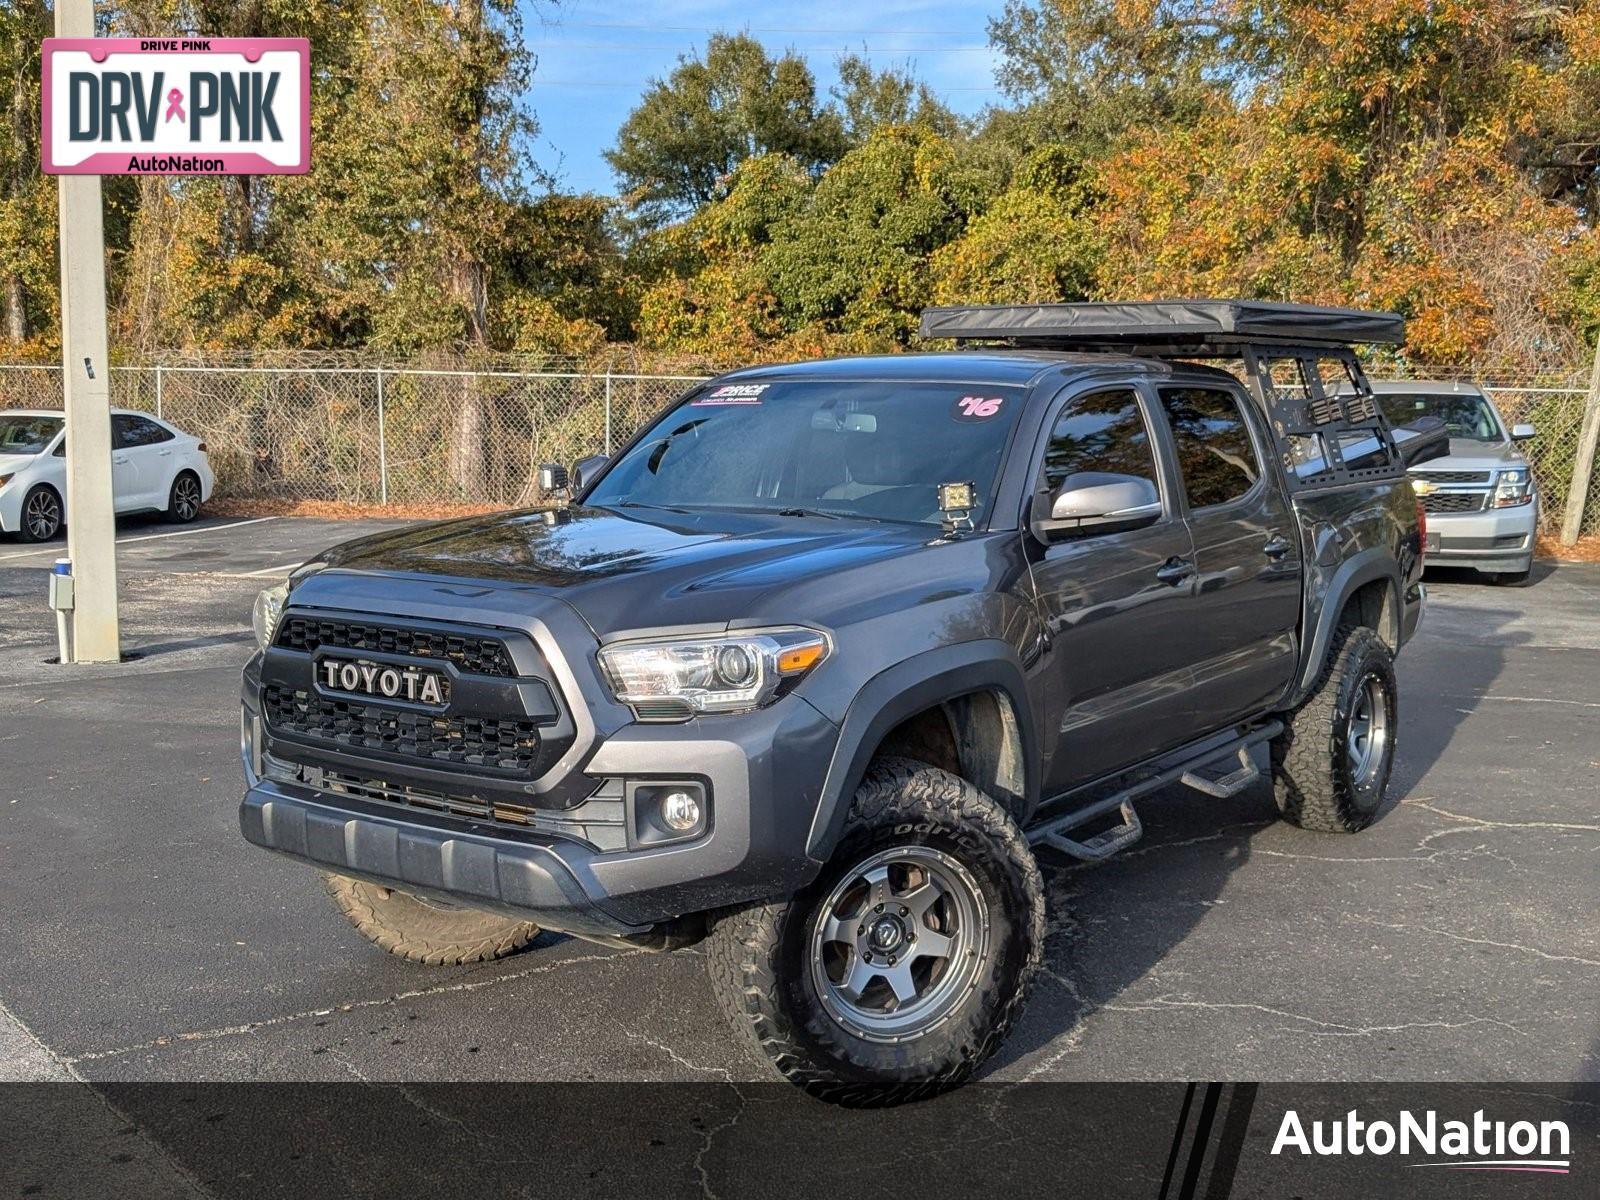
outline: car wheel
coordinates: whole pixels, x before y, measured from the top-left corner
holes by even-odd
[[[202,500],[202,490],[200,480],[192,471],[182,471],[175,477],[169,493],[169,503],[165,512],[166,519],[175,523],[190,523],[199,516]]]
[[[1397,692],[1391,652],[1372,628],[1343,626],[1337,630],[1324,674],[1308,699],[1284,720],[1285,728],[1270,744],[1275,800],[1284,819],[1302,828],[1330,832],[1356,832],[1371,824],[1381,806],[1392,766],[1398,725]]]
[[[854,798],[838,851],[813,883],[794,896],[732,910],[717,921],[706,946],[712,981],[721,1006],[754,1049],[779,1073],[826,1099],[852,1104],[908,1099],[962,1083],[1003,1041],[1019,1013],[1042,954],[1045,914],[1043,880],[1022,832],[1000,805],[964,780],[926,764],[902,758],[876,762]]]
[[[536,924],[475,909],[455,907],[429,901],[406,892],[336,874],[325,875],[325,888],[339,911],[363,937],[396,956],[428,965],[456,965],[497,960],[522,950],[541,932]]]
[[[44,484],[39,484],[30,489],[24,498],[21,511],[20,538],[26,542],[42,542],[51,540],[58,536],[63,526],[63,511],[61,497],[53,488]]]

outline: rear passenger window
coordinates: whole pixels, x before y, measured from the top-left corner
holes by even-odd
[[[1134,391],[1114,390],[1081,397],[1069,402],[1058,419],[1046,450],[1043,470],[1048,491],[1055,492],[1069,475],[1082,472],[1107,472],[1133,476],[1158,483],[1148,431]]]
[[[1237,397],[1230,392],[1204,388],[1162,388],[1159,393],[1173,433],[1180,468],[1190,507],[1196,509],[1228,503],[1247,494],[1260,477],[1260,464]]]
[[[114,415],[113,420],[113,427],[119,447],[128,448],[158,444],[172,439],[172,433],[163,427],[146,418],[132,415]]]

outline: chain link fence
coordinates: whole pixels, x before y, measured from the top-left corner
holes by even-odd
[[[512,506],[536,502],[537,466],[545,462],[565,463],[620,446],[642,424],[703,376],[408,368],[183,366],[112,367],[110,396],[115,407],[154,413],[206,442],[221,497],[248,499],[339,501],[366,505],[469,504]],[[63,406],[59,367],[0,365],[0,408]]]
[[[345,365],[304,366],[207,364],[187,361],[179,365],[113,367],[111,376],[112,404],[161,416],[207,442],[221,496],[244,499],[337,501],[368,505],[476,504],[511,507],[537,502],[536,467],[543,462],[565,463],[617,447],[704,374],[657,374],[588,369],[516,370]],[[1530,422],[1537,434],[1525,447],[1542,494],[1541,521],[1546,532],[1558,531],[1577,463],[1586,392],[1580,369],[1489,375],[1488,390],[1507,423]],[[0,365],[0,407],[60,408],[62,400],[59,366]],[[1600,534],[1600,477],[1596,473],[1586,502],[1582,533]],[[1388,377],[1450,379],[1450,372],[1386,367],[1372,373]]]

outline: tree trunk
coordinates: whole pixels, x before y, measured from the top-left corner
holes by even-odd
[[[452,479],[465,500],[476,502],[487,500],[485,442],[489,424],[485,401],[473,376],[459,376],[453,436],[449,461]],[[487,277],[486,266],[459,228],[451,231],[450,261],[447,268],[449,289],[466,316],[465,340],[470,351],[489,347]],[[479,81],[474,87],[466,117],[453,133],[460,168],[466,176],[466,188],[481,181],[483,121],[488,107],[487,91]],[[485,34],[483,0],[460,0],[448,11],[461,46],[476,48]]]

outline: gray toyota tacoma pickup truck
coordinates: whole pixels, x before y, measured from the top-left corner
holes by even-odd
[[[243,671],[243,834],[252,843],[322,868],[335,905],[383,949],[429,964],[476,962],[518,951],[542,929],[663,950],[702,938],[718,1000],[745,1040],[787,1078],[820,1090],[885,1083],[940,1087],[968,1078],[1012,1028],[1040,959],[1046,908],[1036,851],[1100,860],[1140,837],[1136,800],[1177,783],[1224,798],[1260,779],[1259,745],[1284,819],[1312,831],[1356,832],[1381,808],[1398,732],[1394,659],[1423,611],[1421,515],[1405,468],[1431,431],[1390,429],[1350,345],[1401,340],[1399,318],[1340,309],[1216,301],[937,309],[924,314],[924,337],[954,340],[955,351],[843,359],[739,370],[694,387],[610,459],[578,463],[563,507],[440,523],[363,538],[331,549],[256,602],[257,652]]]

